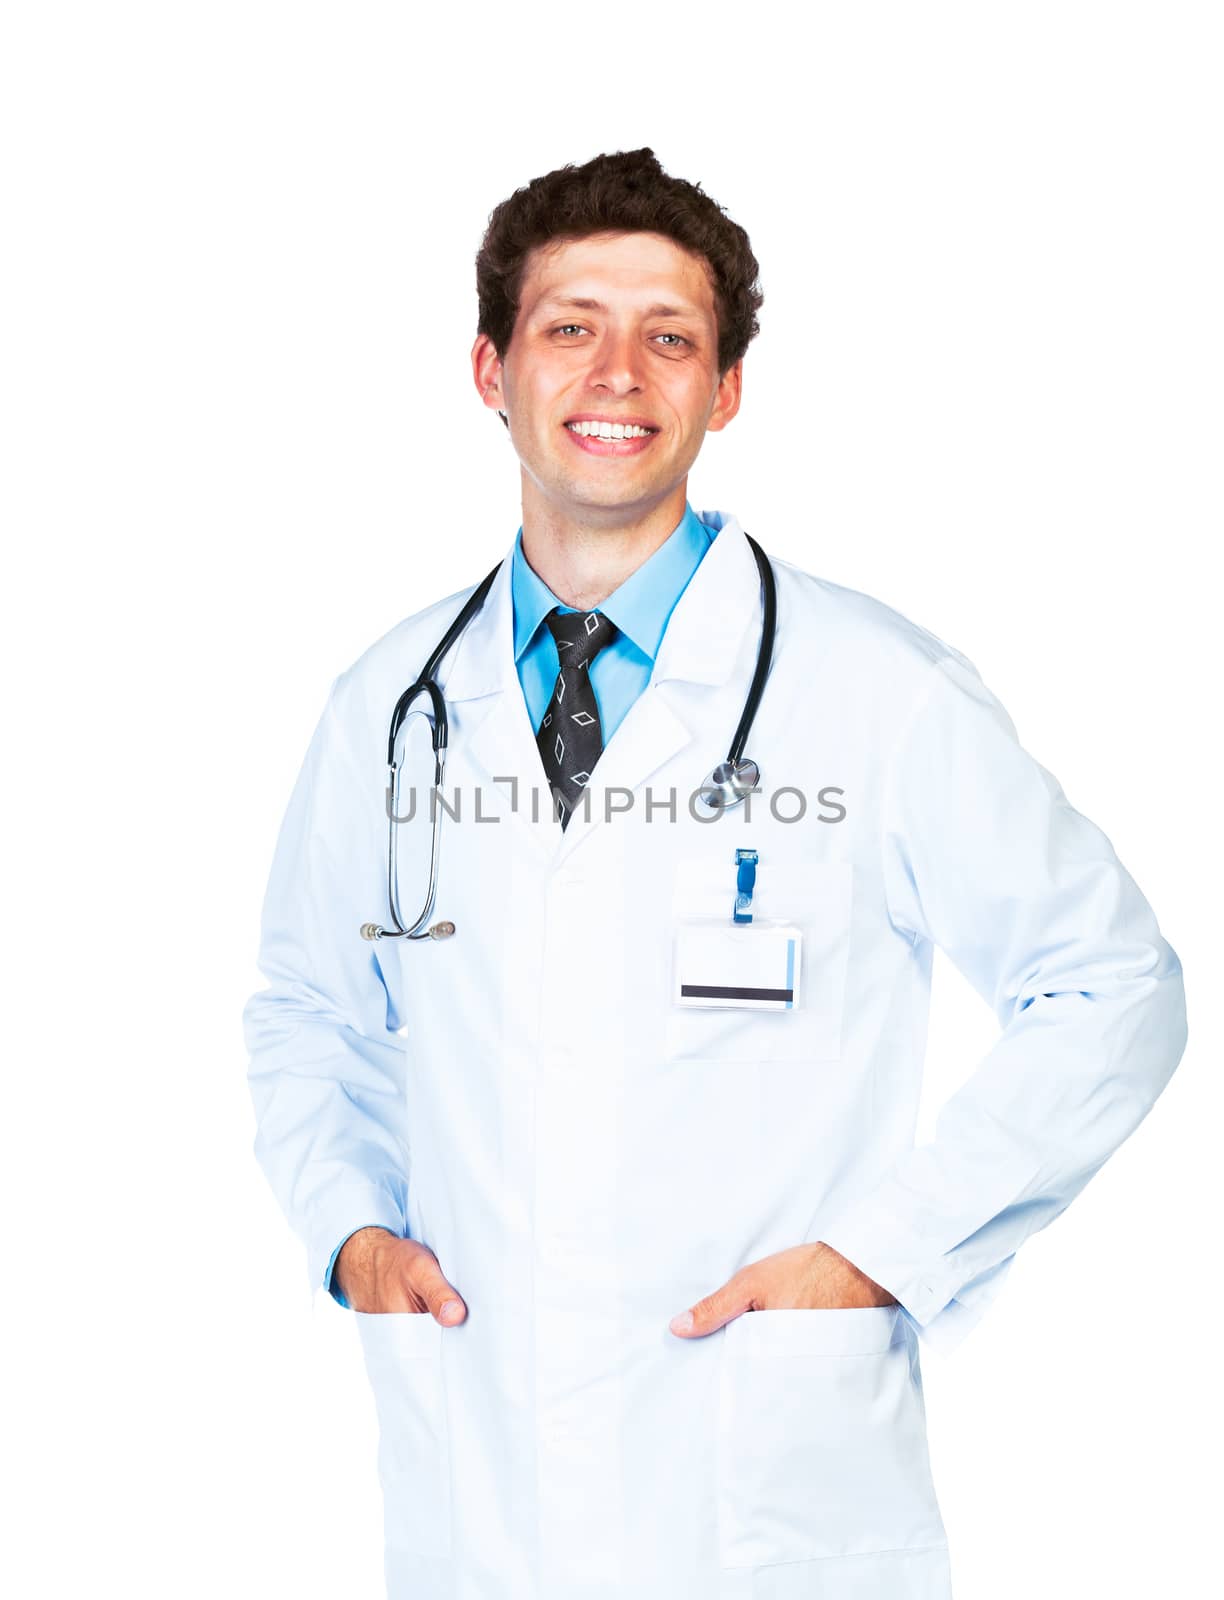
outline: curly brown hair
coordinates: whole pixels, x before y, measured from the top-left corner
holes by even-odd
[[[711,271],[719,332],[718,365],[720,377],[743,356],[759,328],[756,314],[765,299],[758,283],[759,268],[747,234],[699,185],[668,175],[648,146],[632,151],[600,154],[579,167],[569,163],[519,188],[493,210],[475,263],[479,312],[477,333],[487,335],[503,360],[513,335],[523,278],[531,251],[554,240],[572,240],[603,232],[649,231],[666,236],[688,251],[705,259]]]

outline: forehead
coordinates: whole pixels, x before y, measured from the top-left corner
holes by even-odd
[[[690,253],[665,236],[650,232],[595,234],[579,240],[553,241],[530,252],[522,283],[519,308],[528,315],[554,304],[562,308],[586,302],[625,304],[645,312],[715,319],[714,293],[710,271],[705,259]]]

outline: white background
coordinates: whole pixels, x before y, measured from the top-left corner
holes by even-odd
[[[708,441],[688,483],[694,509],[729,509],[773,553],[882,599],[968,654],[1076,807],[1099,824],[1150,899],[1187,972],[1191,1045],[1157,1108],[1059,1221],[1024,1247],[1000,1302],[951,1359],[924,1356],[930,1439],[959,1600],[1202,1593],[1218,1499],[1220,1209],[1210,1172],[1219,1150],[1220,447],[1222,370],[1218,7],[1177,4],[465,7],[447,22],[405,5],[163,4],[10,7],[0,40],[4,517],[6,972],[4,1107],[6,1579],[24,1597],[93,1593],[114,1581],[131,1597],[297,1596],[376,1600],[383,1590],[373,1408],[351,1318],[323,1298],[311,1313],[303,1259],[256,1165],[239,1014],[253,988],[259,911],[277,826],[331,679],[399,618],[478,579],[509,546],[519,522],[517,461],[470,379],[475,256],[489,211],[516,187],[559,164],[648,143],[670,171],[698,182],[749,231],[767,293],[738,418]],[[993,1041],[993,1016],[940,957],[922,1126]]]

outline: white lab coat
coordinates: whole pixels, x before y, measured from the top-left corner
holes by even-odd
[[[427,1243],[469,1307],[465,1323],[445,1330],[429,1315],[353,1313],[377,1403],[390,1600],[948,1600],[949,1556],[928,1462],[918,1342],[952,1348],[995,1298],[1018,1245],[1057,1215],[1144,1116],[1179,1061],[1186,1035],[1181,965],[1106,836],[1072,807],[964,656],[883,604],[778,561],[777,649],[747,751],[762,765],[762,796],[711,824],[692,819],[686,798],[725,753],[751,676],[760,631],[759,576],[736,519],[707,510],[716,538],[671,616],[650,684],[610,740],[591,781],[592,814],[561,830],[548,814],[542,767],[513,662],[509,551],[483,609],[439,669],[452,719],[446,793],[459,791],[462,821],[444,818],[437,913],[458,925],[450,941],[364,943],[360,923],[385,921],[385,745],[390,712],[470,590],[428,607],[392,630],[334,683],[281,830],[265,907],[261,964],[270,984],[246,1009],[259,1160],[306,1251],[312,1285],[347,1232],[375,1222]],[[789,1014],[676,1009],[668,994],[676,918],[731,912],[736,845],[758,849],[756,914],[795,921],[803,932],[801,1005]],[[747,1312],[707,1338],[678,1339],[667,1322],[749,1262],[823,1238],[898,1297],[901,1307]],[[933,945],[940,945],[999,1017],[1000,1039],[943,1110],[933,1142],[914,1148]],[[406,860],[425,834],[427,762],[415,822],[402,824]],[[405,874],[403,912],[416,916],[423,885]],[[607,821],[603,798],[620,789],[634,802]]]

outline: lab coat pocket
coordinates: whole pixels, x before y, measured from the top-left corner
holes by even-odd
[[[792,1008],[777,1011],[666,1006],[663,1049],[665,1060],[830,1061],[840,1059],[843,1001],[849,961],[853,881],[852,863],[778,859],[762,851],[754,893],[754,917],[795,924],[802,936],[802,977],[799,1002]],[[723,918],[730,927],[735,885],[734,851],[723,848],[716,853],[678,861],[672,896],[669,957],[674,963],[677,928],[686,918]]]
[[[720,1379],[717,1449],[719,1554],[722,1567],[735,1568],[944,1545],[946,1538],[930,1471],[917,1343],[908,1335],[897,1305],[879,1307],[745,1312],[725,1326]]]
[[[442,1341],[445,1331],[430,1313],[354,1313],[376,1405],[379,1428],[378,1466],[383,1491],[385,1532],[388,1550],[435,1556],[449,1553],[451,1534],[451,1504],[449,1438],[444,1399],[442,1367]]]

